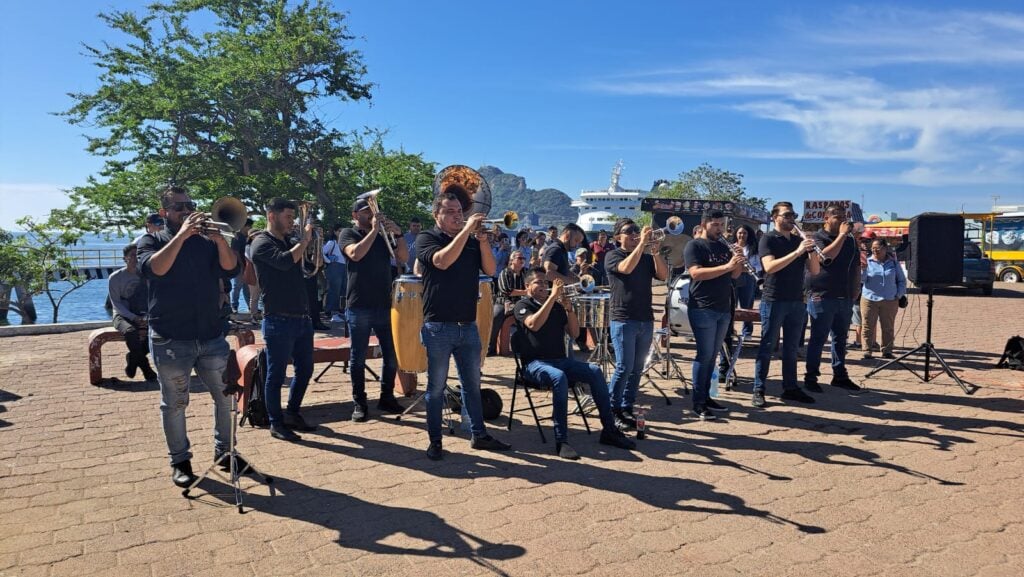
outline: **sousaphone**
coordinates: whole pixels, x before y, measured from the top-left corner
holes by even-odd
[[[485,178],[477,171],[465,165],[451,165],[441,170],[435,177],[433,183],[434,199],[443,194],[453,194],[460,200],[465,218],[478,213],[488,215],[491,208],[492,198],[490,188]]]

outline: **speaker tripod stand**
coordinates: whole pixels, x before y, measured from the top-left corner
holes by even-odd
[[[244,491],[241,486],[241,478],[243,474],[249,474],[268,486],[271,496],[275,495],[273,478],[262,473],[238,452],[236,445],[238,422],[238,397],[242,390],[237,384],[225,386],[223,393],[231,397],[230,416],[231,424],[228,449],[201,475],[189,486],[182,491],[182,495],[188,499],[193,499],[190,493],[205,479],[213,475],[225,481],[229,482],[233,489],[235,504],[239,513],[243,513],[243,497]],[[225,466],[225,460],[229,477],[225,477],[216,468]]]
[[[928,382],[934,378],[930,371],[930,359],[933,355],[943,369],[961,388],[968,395],[973,394],[978,387],[964,383],[935,348],[931,341],[932,331],[933,296],[934,288],[926,288],[927,294],[927,305],[926,338],[919,346],[886,363],[875,368],[866,374],[867,379],[878,372],[889,368],[894,365],[898,365],[914,375],[924,382]],[[903,363],[904,359],[920,353],[924,353],[924,370],[923,375]]]

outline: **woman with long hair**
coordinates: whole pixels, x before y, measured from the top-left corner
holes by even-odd
[[[758,273],[758,279],[745,272],[738,277],[734,282],[739,307],[745,309],[752,309],[758,282],[763,275],[763,271],[758,254],[756,235],[753,229],[748,225],[742,224],[735,230],[735,243],[742,249],[743,255]],[[752,322],[744,322],[742,330],[744,340],[749,340],[753,332]]]

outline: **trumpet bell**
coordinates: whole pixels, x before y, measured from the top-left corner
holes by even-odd
[[[444,194],[453,194],[459,199],[465,218],[478,213],[485,215],[489,213],[491,206],[491,190],[486,180],[479,172],[465,165],[451,165],[441,170],[435,177],[433,183],[433,191],[434,197]]]
[[[244,204],[236,198],[228,196],[224,196],[216,200],[211,207],[210,214],[213,221],[226,224],[231,232],[236,232],[242,229],[248,217],[248,212]]]

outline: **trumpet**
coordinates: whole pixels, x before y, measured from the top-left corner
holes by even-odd
[[[384,237],[390,257],[398,263],[394,250],[397,245],[397,242],[392,232],[388,230],[388,226],[391,222],[388,218],[381,213],[379,207],[377,200],[377,195],[383,190],[379,188],[360,195],[366,199],[371,212],[377,220],[380,227],[380,231]]]
[[[579,282],[567,285],[563,285],[563,294],[571,299],[575,299],[585,294],[592,294],[596,288],[595,280],[593,276],[588,274],[584,274],[579,277]]]
[[[821,248],[817,244],[813,244],[813,249],[818,256],[820,261],[820,266],[827,266],[831,264],[833,259],[826,256]],[[799,226],[794,226],[794,229],[799,237],[803,240],[807,240],[806,236]]]
[[[644,248],[653,255],[657,254],[656,248],[666,237],[666,230],[663,228],[655,228],[657,229],[652,229],[651,234],[647,243]]]
[[[247,218],[247,210],[242,202],[234,197],[225,196],[216,200],[211,207],[210,213],[201,213],[200,226],[204,235],[208,237],[212,235],[219,234],[229,241],[235,239],[235,234],[242,229]]]
[[[517,228],[519,219],[518,214],[514,211],[510,210],[505,212],[502,218],[498,219],[487,219],[482,222],[478,231],[481,232],[485,231],[492,233],[494,232],[494,228],[487,229],[486,224],[502,224],[507,229],[511,230]]]

